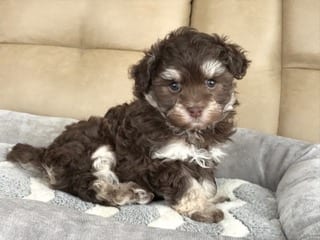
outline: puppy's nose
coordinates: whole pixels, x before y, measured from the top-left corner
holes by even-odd
[[[191,117],[196,118],[200,117],[202,113],[203,109],[203,107],[193,106],[195,107],[188,107],[187,109]]]

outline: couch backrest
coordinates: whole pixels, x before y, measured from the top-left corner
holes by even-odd
[[[295,138],[299,138],[320,143],[320,0],[308,0],[304,1],[296,0],[286,0],[283,4],[283,30],[282,47],[283,51],[282,64],[282,83],[281,87],[282,91],[280,111],[279,134]]]
[[[174,1],[168,0],[155,1],[141,0],[134,1],[118,0],[101,1],[97,0],[30,0],[26,1],[12,0],[1,0],[0,5],[0,82],[1,89],[0,100],[0,108],[56,116],[65,116],[79,118],[85,118],[89,115],[103,115],[109,107],[132,99],[132,81],[128,80],[128,67],[139,59],[142,55],[142,50],[171,30],[180,26],[189,24],[190,5],[189,1],[181,0]]]
[[[190,25],[202,31],[228,35],[232,41],[239,44],[248,51],[248,57],[253,61],[248,74],[238,85],[241,106],[239,107],[238,126],[252,128],[265,132],[314,141],[320,141],[320,108],[319,45],[315,43],[319,38],[319,13],[315,7],[320,5],[318,0],[308,0],[301,6],[299,0],[282,1],[276,0],[250,0],[246,1],[224,0],[160,0],[138,0],[134,1],[118,0],[40,0],[1,0],[0,8],[0,108],[47,115],[85,118],[89,115],[102,115],[109,107],[132,99],[132,81],[128,79],[128,68],[142,56],[142,51],[170,31],[180,26]],[[302,85],[296,82],[302,78],[306,79]],[[305,70],[311,68],[315,70]]]

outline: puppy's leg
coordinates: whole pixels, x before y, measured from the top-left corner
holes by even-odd
[[[213,180],[215,179],[203,179],[200,181],[199,182],[205,193],[210,202],[214,204],[222,203],[226,201],[230,201],[230,198],[224,195],[217,194],[217,190],[215,181]],[[213,176],[213,172],[211,175]]]
[[[111,184],[104,180],[100,180],[94,181],[93,188],[96,192],[96,197],[99,202],[109,205],[119,206],[123,205],[132,204],[147,204],[153,199],[154,195],[150,192],[147,191],[134,182],[128,182],[116,184]]]
[[[197,180],[191,177],[190,177],[188,185],[186,190],[180,198],[175,200],[177,202],[172,205],[173,208],[183,215],[187,216],[194,220],[202,222],[216,223],[222,220],[224,216],[223,212],[215,206],[215,205],[208,197],[208,195],[205,190]]]
[[[88,154],[87,150],[77,143],[68,143],[60,147],[53,148],[48,151],[46,160],[43,165],[49,178],[51,186],[56,189],[68,192],[74,195],[78,196],[84,200],[102,204],[115,206],[129,204],[145,204],[149,202],[153,199],[154,195],[134,182],[130,182],[120,183],[114,171],[116,164],[116,158],[114,153],[109,145],[98,145],[95,150]]]
[[[197,173],[180,161],[167,161],[169,162],[164,162],[158,166],[157,171],[154,176],[150,177],[156,192],[164,197],[173,208],[181,214],[189,217],[194,220],[203,222],[214,223],[221,221],[224,216],[223,212],[217,208],[212,200],[214,195],[216,194],[216,190],[214,182],[212,180],[212,184],[203,184],[203,181],[199,181],[193,176]]]
[[[147,191],[134,182],[130,182],[120,183],[114,171],[113,171],[116,165],[116,158],[113,152],[108,145],[102,145],[94,151],[90,158],[94,161],[92,162],[93,175],[98,179],[93,182],[92,187],[96,193],[95,198],[100,202],[109,205],[120,205],[133,204],[135,203],[140,204],[144,204],[148,203],[153,199],[154,195],[150,192]]]

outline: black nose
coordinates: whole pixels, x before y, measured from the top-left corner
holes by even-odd
[[[191,117],[196,118],[200,117],[202,113],[203,109],[203,107],[193,106],[195,107],[188,107],[187,109]]]

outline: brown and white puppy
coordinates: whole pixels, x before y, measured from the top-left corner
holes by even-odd
[[[52,187],[78,196],[84,200],[107,205],[144,204],[148,203],[156,196],[164,199],[178,212],[195,220],[206,222],[217,222],[223,219],[223,212],[214,205],[222,199],[216,198],[216,189],[214,171],[221,155],[218,144],[226,141],[234,132],[234,108],[237,104],[234,79],[239,79],[243,77],[249,64],[242,49],[237,45],[228,43],[224,37],[202,33],[190,28],[184,27],[171,33],[151,47],[140,61],[131,68],[131,77],[135,80],[134,90],[135,100],[129,104],[124,104],[110,109],[103,118],[95,117],[71,125],[46,148],[36,148],[26,144],[17,144],[7,156],[8,160],[22,164],[31,163],[46,174]]]

